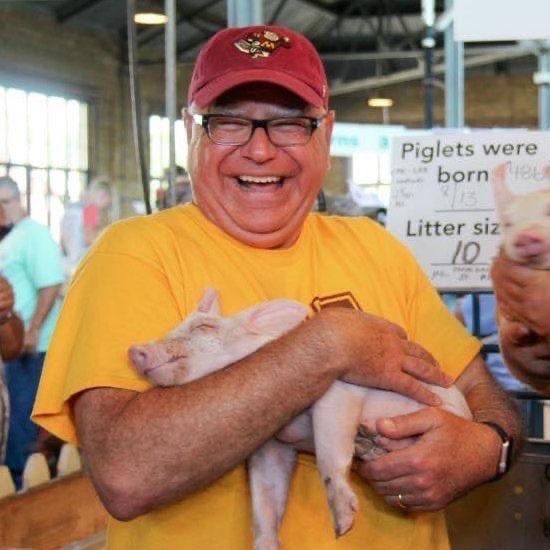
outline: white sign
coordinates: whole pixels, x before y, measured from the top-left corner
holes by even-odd
[[[457,41],[500,41],[530,39],[550,39],[550,0],[454,0],[454,36]]]
[[[511,190],[517,193],[525,193],[547,186],[543,170],[550,160],[550,132],[533,131],[490,130],[486,131],[439,133],[395,137],[392,146],[392,179],[387,228],[411,249],[437,288],[441,290],[487,290],[491,288],[489,273],[492,258],[496,253],[500,240],[499,224],[496,216],[490,179],[491,169],[504,162],[508,163],[507,181]]]

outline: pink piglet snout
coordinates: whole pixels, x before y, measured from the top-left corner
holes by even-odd
[[[519,256],[525,258],[535,257],[541,255],[549,249],[549,244],[542,235],[535,231],[531,230],[526,230],[519,233],[514,240],[513,244]]]
[[[152,356],[151,349],[150,347],[142,345],[135,345],[130,347],[128,354],[130,360],[136,369],[142,374],[153,367],[154,359]]]

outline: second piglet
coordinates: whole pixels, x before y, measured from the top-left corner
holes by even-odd
[[[497,213],[501,224],[502,242],[505,253],[510,259],[536,269],[550,269],[550,188],[523,194],[515,194],[508,187],[506,183],[509,163],[503,163],[494,169],[492,176],[492,182]],[[550,187],[550,164],[544,170],[545,177]]]

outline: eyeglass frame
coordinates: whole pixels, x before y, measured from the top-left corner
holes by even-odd
[[[310,141],[313,134],[321,125],[324,119],[328,116],[328,112],[318,117],[314,117],[302,115],[286,117],[279,117],[268,119],[255,119],[219,113],[190,113],[194,123],[202,127],[205,131],[210,141],[216,145],[229,146],[244,146],[250,142],[257,128],[263,128],[271,143],[277,147],[289,147],[306,145]],[[215,117],[242,120],[251,123],[250,134],[247,140],[242,143],[221,143],[214,141],[210,133],[209,124],[209,120]],[[274,142],[271,137],[269,131],[269,124],[275,121],[295,120],[297,119],[308,120],[310,123],[308,140],[303,143],[285,144],[280,145]]]

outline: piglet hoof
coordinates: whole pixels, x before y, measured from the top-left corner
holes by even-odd
[[[372,450],[376,446],[374,442],[374,436],[363,436],[357,435],[354,442],[354,456],[358,457],[363,458],[364,455],[368,455]]]
[[[358,509],[358,501],[356,496],[347,483],[343,482],[338,486],[329,480],[325,482],[327,490],[329,505],[332,515],[335,534],[337,538],[345,534],[352,528],[355,514]]]
[[[356,441],[355,456],[366,462],[373,460],[388,453],[388,451],[378,446],[372,442],[366,445],[358,445]]]

